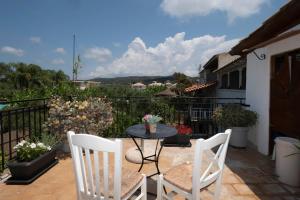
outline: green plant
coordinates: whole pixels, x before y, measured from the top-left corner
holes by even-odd
[[[242,106],[234,104],[230,104],[225,106],[216,108],[214,112],[213,113],[213,119],[216,123],[224,128],[235,127],[249,127],[255,125],[257,121],[257,113],[249,110],[244,109]]]
[[[84,100],[79,100],[67,101],[60,97],[53,97],[49,102],[49,115],[48,119],[45,124],[46,130],[52,134],[56,134],[64,137],[67,131],[72,130],[78,133],[90,133],[99,135],[103,135],[105,131],[112,123],[113,119],[111,103],[104,98],[97,98],[91,97]]]
[[[33,139],[35,141],[40,142],[47,146],[53,147],[58,144],[61,140],[61,138],[56,134],[51,134],[46,132],[42,132],[42,134],[40,136]]]
[[[2,151],[0,149],[0,173],[2,173],[4,169],[2,167]],[[5,164],[5,161],[4,162]]]
[[[150,124],[154,124],[157,123],[162,120],[162,118],[158,116],[149,114],[145,115],[142,119],[142,121]]]
[[[15,149],[17,153],[17,158],[16,156],[17,161],[22,162],[28,162],[33,160],[46,152],[51,150],[51,147],[44,144],[40,142],[36,143],[33,142],[31,143],[27,141],[24,140],[20,142],[13,148]]]

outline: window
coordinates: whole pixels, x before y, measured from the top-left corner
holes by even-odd
[[[230,83],[229,85],[230,89],[239,89],[239,71],[235,70],[237,71],[230,72]]]
[[[239,89],[246,89],[246,68],[243,68],[242,73],[242,79],[241,88]]]
[[[228,88],[228,74],[224,74],[223,76],[222,74],[221,83],[222,83],[221,88],[224,89]]]

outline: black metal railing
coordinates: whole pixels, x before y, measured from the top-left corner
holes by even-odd
[[[1,102],[9,107],[8,108],[0,111],[0,142],[1,146],[0,153],[0,171],[4,169],[6,161],[14,158],[16,153],[13,148],[18,142],[24,139],[31,138],[34,136],[38,136],[42,131],[42,124],[46,121],[48,113],[47,103],[47,99],[34,99],[30,100],[18,101],[5,102]]]
[[[124,132],[126,128],[134,124],[141,123],[141,118],[146,114],[151,113],[160,115],[163,119],[163,123],[172,125],[181,124],[186,124],[191,126],[193,130],[192,138],[197,138],[202,137],[206,138],[216,133],[217,129],[212,120],[212,114],[216,107],[221,106],[225,104],[232,103],[244,105],[246,99],[240,98],[213,98],[205,97],[201,98],[185,97],[168,98],[156,97],[110,97],[109,100],[112,104],[113,110],[113,124],[106,131],[104,137],[127,137]],[[1,146],[0,153],[0,170],[4,169],[6,161],[14,158],[16,153],[13,148],[19,141],[41,135],[42,127],[48,116],[47,98],[44,99],[37,99],[18,101],[4,102],[10,106],[0,112],[0,142]]]

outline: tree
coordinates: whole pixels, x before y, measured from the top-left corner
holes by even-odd
[[[176,89],[178,94],[181,95],[185,88],[191,85],[192,83],[190,79],[184,74],[183,73],[175,72],[173,75],[174,78],[177,84]]]
[[[77,60],[75,62],[74,67],[74,71],[73,72],[75,76],[75,80],[77,80],[80,67],[81,69],[82,67],[80,57],[80,55],[78,55]]]
[[[50,87],[50,88],[68,80],[69,80],[68,76],[64,74],[64,72],[60,70],[59,71],[51,70],[44,70],[39,66],[34,64],[16,63],[0,63],[0,97],[5,97],[5,98],[13,96],[16,91],[27,90],[33,90],[40,91],[45,90]]]

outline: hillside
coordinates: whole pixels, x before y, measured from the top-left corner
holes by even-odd
[[[129,84],[137,82],[141,82],[145,84],[148,84],[153,82],[154,81],[161,82],[163,83],[168,80],[170,81],[174,81],[174,77],[172,76],[131,76],[127,77],[123,77],[107,78],[95,78],[90,80],[96,81],[100,81],[101,83],[108,84]]]
[[[123,77],[105,78],[100,78],[102,77],[91,79],[93,81],[99,81],[104,84],[130,84],[138,82],[143,82],[141,83],[147,84],[151,83],[154,81],[164,83],[167,81],[175,82],[174,74],[169,76],[131,76]],[[193,82],[194,82],[199,78],[197,77],[186,77],[189,79]]]

